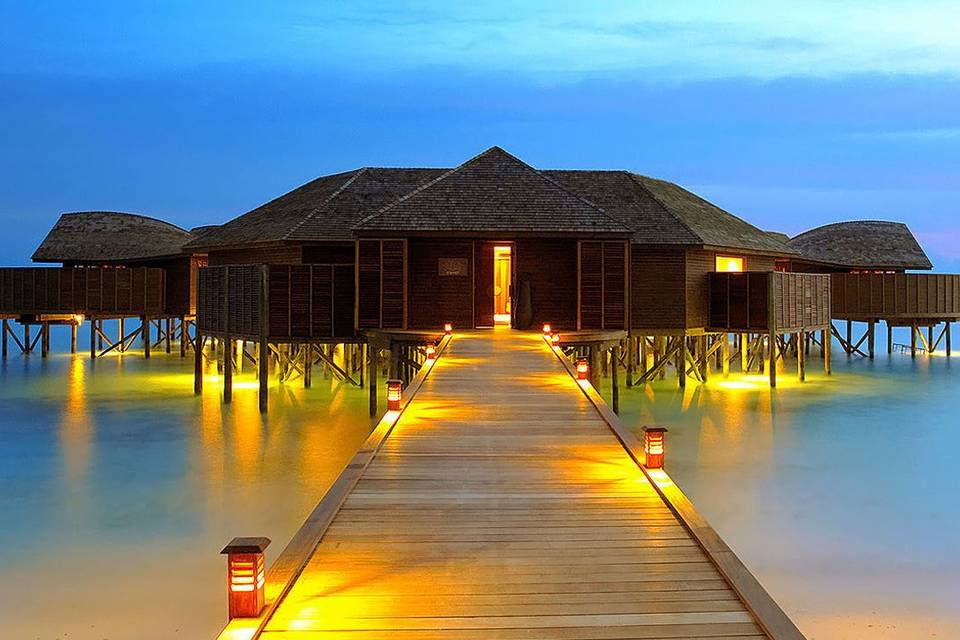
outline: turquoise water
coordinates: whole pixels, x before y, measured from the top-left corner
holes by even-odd
[[[3,638],[213,638],[226,620],[225,561],[218,551],[235,535],[266,535],[274,540],[267,559],[277,555],[370,431],[366,392],[315,376],[313,388],[305,391],[297,381],[270,389],[271,412],[265,421],[258,414],[256,385],[250,373],[237,378],[234,405],[222,408],[216,378],[209,377],[201,399],[192,395],[192,359],[160,354],[145,362],[139,354],[105,357],[91,364],[87,357],[56,353],[48,357],[12,355],[0,367],[0,514],[0,618]]]
[[[715,377],[705,386],[691,385],[681,394],[674,379],[623,392],[621,414],[625,424],[637,430],[650,423],[669,427],[667,471],[810,638],[960,638],[960,552],[960,514],[956,475],[960,445],[960,363],[944,357],[879,356],[875,361],[847,357],[835,347],[834,376],[824,376],[820,358],[810,358],[807,383],[800,385],[790,367],[780,373],[781,387],[770,391],[763,378]]]
[[[270,390],[271,412],[265,421],[256,410],[256,385],[248,371],[237,377],[234,405],[221,407],[217,380],[209,377],[201,399],[192,395],[192,360],[160,354],[146,362],[137,354],[91,361],[59,352],[48,357],[12,355],[0,368],[0,514],[0,618],[5,638],[213,638],[225,618],[223,544],[235,535],[266,535],[274,540],[267,559],[279,552],[369,432],[365,392],[315,376],[313,389],[305,391],[297,381]],[[623,419],[633,428],[656,423],[669,427],[667,470],[811,639],[960,638],[960,556],[954,548],[960,536],[955,470],[959,439],[957,363],[944,357],[851,359],[836,356],[833,377],[822,375],[818,358],[810,358],[808,383],[800,386],[786,370],[774,392],[760,379],[734,377],[677,391],[675,380],[623,392]]]

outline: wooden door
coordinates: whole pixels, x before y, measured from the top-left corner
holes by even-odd
[[[474,299],[475,309],[475,316],[474,320],[477,327],[493,327],[495,318],[494,255],[494,243],[484,242],[476,242],[475,247],[475,269],[474,273],[475,283]]]

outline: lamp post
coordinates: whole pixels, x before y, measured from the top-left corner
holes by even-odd
[[[387,381],[387,411],[400,411],[402,389],[402,381],[397,379],[392,379]]]
[[[587,359],[583,358],[579,358],[576,362],[577,381],[587,381],[589,374],[589,365]]]
[[[228,565],[228,587],[229,619],[240,618],[254,618],[259,616],[265,605],[265,570],[264,551],[271,541],[264,537],[236,537],[220,553],[227,555]]]
[[[644,438],[645,466],[650,469],[662,469],[664,465],[665,451],[665,435],[668,429],[661,427],[644,427]]]

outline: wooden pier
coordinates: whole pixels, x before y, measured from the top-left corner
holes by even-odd
[[[379,426],[267,575],[268,606],[260,620],[234,620],[220,638],[477,638],[778,638],[801,639],[801,634],[662,472],[650,472],[641,467],[623,429],[591,388],[584,392],[567,372],[563,359],[536,335],[499,330],[455,336],[427,378],[417,378],[409,391],[417,393],[391,429]]]

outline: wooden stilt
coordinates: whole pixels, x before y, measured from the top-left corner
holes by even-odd
[[[165,353],[170,354],[171,350],[172,335],[171,320],[170,318],[165,318]]]
[[[126,346],[124,343],[124,336],[125,338],[124,327],[125,325],[124,318],[118,318],[118,335],[117,339],[118,343],[117,349],[116,349],[118,353],[124,353],[126,350]]]
[[[206,338],[202,336],[198,333],[196,337],[194,360],[194,391],[195,395],[201,395],[203,387],[203,348]]]
[[[390,347],[390,352],[389,375],[391,379],[400,379],[400,345],[396,343],[391,342]]]
[[[610,353],[610,370],[612,389],[612,405],[613,411],[617,414],[619,414],[619,392],[618,369],[618,362],[620,354],[620,347],[618,345],[613,347]]]
[[[729,378],[730,368],[730,359],[731,355],[730,350],[730,334],[726,333],[721,334],[722,345],[721,350],[722,374],[724,379]]]
[[[304,374],[303,376],[304,388],[311,388],[312,382],[312,370],[314,351],[315,346],[311,343],[308,343],[301,346],[303,353],[303,360]]]
[[[632,387],[635,365],[635,357],[636,353],[635,344],[635,340],[632,335],[628,335],[626,342],[626,383],[626,387]]]
[[[232,389],[234,361],[235,342],[228,333],[224,338],[223,375],[223,399],[224,403],[228,403],[232,402]],[[224,317],[228,318],[230,316],[225,313]]]
[[[679,339],[681,342],[676,361],[676,365],[679,385],[680,388],[685,388],[686,384],[686,370],[689,350],[686,337],[686,333],[680,335]]]
[[[846,342],[845,349],[848,356],[853,354],[852,353],[853,338],[852,321],[847,319],[846,324]]]
[[[875,321],[871,320],[868,325],[868,357],[871,359],[875,359],[875,331],[876,325]]]
[[[367,352],[368,348],[366,344],[358,344],[357,347],[359,354],[358,382],[360,388],[364,388],[365,384],[366,366],[368,356]]]
[[[49,322],[42,322],[40,326],[41,350],[41,357],[45,359],[48,355],[49,349]]]
[[[707,382],[709,375],[708,337],[705,335],[699,338],[698,343],[698,355],[701,381]]]
[[[935,341],[935,328],[933,324],[928,327],[928,337],[927,344],[928,348],[927,352],[929,356],[933,354]]]
[[[741,373],[745,374],[749,372],[750,354],[750,339],[748,334],[740,334],[740,346],[741,368]]]
[[[911,357],[916,359],[917,351],[917,336],[919,329],[915,324],[911,326],[911,342],[910,346],[911,352]]]
[[[805,381],[806,373],[806,348],[800,348],[797,355],[798,359],[798,375],[801,382]],[[800,337],[801,343],[805,344],[807,340],[807,332],[801,332]]]
[[[25,323],[23,327],[24,337],[24,353],[32,353],[31,332],[30,325]]]
[[[141,318],[143,337],[144,358],[149,359],[151,355],[151,333],[150,329],[151,323],[149,316],[144,316]]]
[[[184,358],[186,354],[187,326],[185,317],[181,316],[179,319],[179,354],[181,358]]]
[[[887,334],[887,352],[890,356],[893,352],[893,327],[888,320],[886,324]]]
[[[823,329],[821,337],[822,343],[821,345],[824,356],[824,370],[826,375],[832,375],[832,364],[831,360],[832,352],[832,332],[828,329]]]
[[[378,371],[380,366],[379,361],[379,349],[371,345],[368,348],[368,362],[369,406],[369,415],[375,418],[378,414]]]
[[[8,344],[9,322],[7,319],[2,319],[2,358],[6,360],[8,353]]]
[[[102,352],[104,348],[103,341],[103,320],[101,319],[96,322],[97,330],[97,334],[96,339],[97,343],[97,350]]]
[[[261,265],[259,300],[260,304],[258,347],[259,352],[258,365],[258,404],[260,413],[266,413],[268,409],[269,357],[268,334],[268,314],[264,311],[269,309],[269,288],[268,265]]]
[[[952,356],[952,349],[951,322],[947,320],[945,328],[945,342],[946,354],[948,357]]]
[[[93,361],[97,356],[97,352],[96,345],[97,347],[98,327],[98,320],[92,319],[90,325],[90,357]]]

